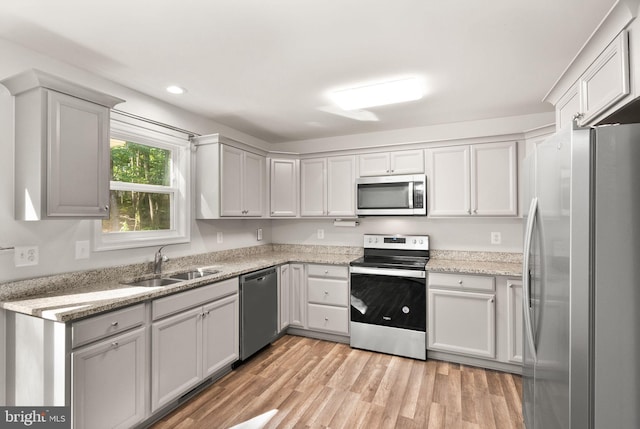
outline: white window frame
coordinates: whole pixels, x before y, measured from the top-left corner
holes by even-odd
[[[164,133],[122,122],[111,121],[111,138],[171,150],[171,177],[169,186],[151,185],[110,181],[110,190],[120,190],[159,193],[168,193],[171,197],[171,226],[169,230],[116,232],[102,233],[102,220],[94,222],[94,250],[98,251],[157,246],[180,243],[186,243],[190,241],[190,164],[191,158],[190,143],[187,139],[183,139]]]

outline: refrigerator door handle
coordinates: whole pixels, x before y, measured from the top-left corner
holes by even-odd
[[[536,354],[536,349],[533,332],[530,309],[531,304],[530,263],[530,257],[533,233],[538,206],[538,198],[532,198],[527,221],[524,246],[523,265],[523,313],[527,340],[529,344],[534,361],[537,359]]]

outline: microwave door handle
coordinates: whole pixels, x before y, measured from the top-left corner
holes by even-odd
[[[408,208],[413,209],[414,207],[414,182],[412,181],[411,180],[408,184],[408,193],[409,195]]]

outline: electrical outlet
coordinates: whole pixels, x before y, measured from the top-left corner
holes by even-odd
[[[317,238],[320,239],[324,239],[324,229],[318,229],[317,232]]]
[[[39,251],[37,246],[19,246],[15,248],[14,265],[17,267],[38,265],[39,261]]]
[[[261,241],[263,238],[263,232],[262,228],[258,228],[257,231],[257,241]]]
[[[491,232],[491,244],[492,244],[496,245],[501,244],[501,233],[499,232]]]
[[[90,243],[87,239],[83,241],[76,241],[75,246],[75,258],[76,260],[83,259],[88,259],[90,256]]]
[[[217,243],[223,243],[223,232],[217,232]]]

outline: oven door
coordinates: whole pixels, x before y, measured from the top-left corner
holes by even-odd
[[[351,295],[350,299],[351,309],[351,321],[417,331],[426,332],[426,272],[419,270],[388,269],[352,266],[350,270],[351,274]]]

